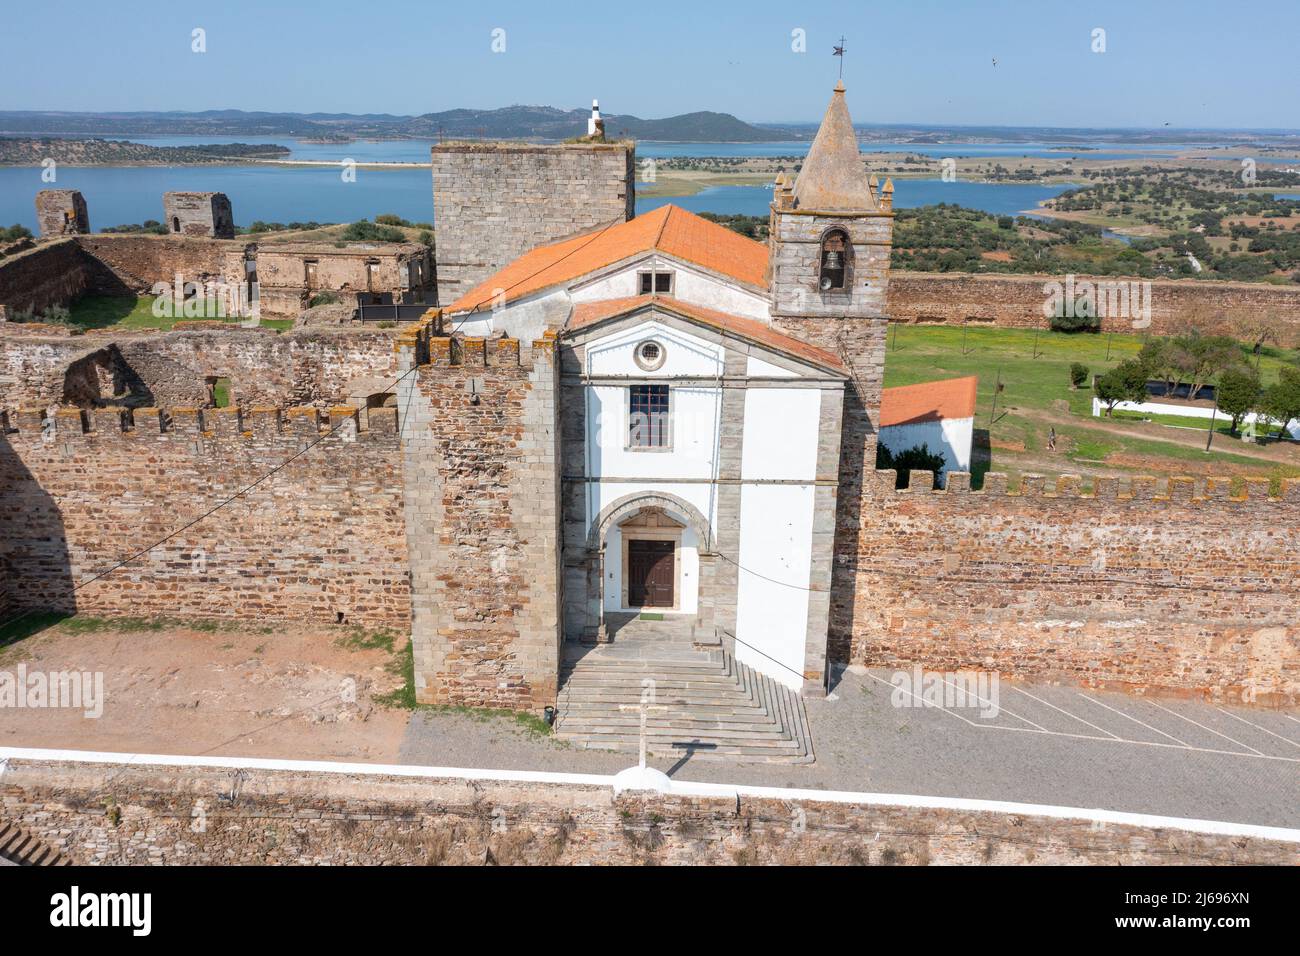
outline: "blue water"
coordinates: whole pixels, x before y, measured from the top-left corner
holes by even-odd
[[[864,153],[903,152],[937,158],[986,157],[994,158],[1038,157],[1112,160],[1175,153],[1188,150],[1213,150],[1211,145],[1194,143],[1172,144],[1118,144],[1114,143],[1062,144],[1047,142],[1023,143],[977,143],[915,144],[895,141],[860,144]],[[158,146],[172,146],[228,143],[277,144],[289,147],[291,159],[337,161],[349,158],[359,162],[428,162],[433,140],[356,141],[339,144],[307,143],[295,138],[268,136],[173,135],[152,137],[107,137]],[[726,157],[805,156],[810,146],[808,141],[749,143],[665,143],[642,141],[637,144],[637,156],[658,158],[719,156]],[[1282,160],[1260,160],[1266,163]]]
[[[1015,215],[1034,210],[1041,201],[1054,197],[1077,186],[1068,184],[1056,185],[996,184],[965,182],[946,182],[936,179],[895,179],[894,208],[911,208],[944,202],[981,210],[997,215]],[[773,192],[769,186],[730,185],[709,188],[689,197],[637,199],[637,212],[645,212],[671,203],[691,211],[766,216]]]
[[[41,188],[79,188],[86,197],[92,228],[163,219],[162,193],[172,190],[220,191],[230,196],[237,225],[248,225],[255,220],[345,222],[389,212],[415,222],[433,220],[431,172],[423,168],[387,170],[356,169],[356,182],[343,182],[340,169],[320,167],[231,166],[225,167],[59,167],[55,184],[42,183],[39,168],[0,168],[0,224],[20,223],[36,230],[34,196]],[[902,209],[945,201],[998,214],[1019,214],[1072,187],[1067,185],[992,184],[930,180],[896,180],[895,206]],[[670,202],[692,211],[766,216],[771,198],[770,186],[719,186],[689,197],[638,200],[637,211],[644,212]]]

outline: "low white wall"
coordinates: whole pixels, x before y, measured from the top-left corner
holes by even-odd
[[[1230,421],[1230,417],[1221,410],[1196,406],[1177,405],[1154,402],[1135,403],[1131,402],[1119,402],[1114,409],[1151,415],[1167,415],[1209,419],[1213,417],[1217,420]],[[1104,403],[1094,395],[1092,402],[1092,413],[1094,417],[1103,417],[1105,412]],[[1293,423],[1287,432],[1292,439],[1300,440],[1300,423]],[[1243,423],[1263,422],[1261,417],[1252,411],[1244,417]]]

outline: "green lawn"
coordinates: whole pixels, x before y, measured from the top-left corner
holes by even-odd
[[[78,329],[95,329],[113,327],[128,329],[151,328],[169,330],[178,322],[203,320],[171,317],[158,317],[153,314],[154,296],[117,297],[105,296],[86,296],[71,306],[69,324]],[[259,325],[279,331],[292,328],[293,320],[264,320]],[[217,320],[232,323],[241,321],[233,316]],[[215,315],[217,305],[213,301],[209,310]]]
[[[1209,455],[1198,442],[1189,448],[1186,431],[1167,428],[1165,424],[1193,424],[1204,432],[1209,420],[1183,419],[1166,423],[1091,417],[1091,388],[1070,389],[1069,369],[1072,362],[1083,363],[1094,375],[1136,355],[1145,340],[1140,335],[1039,332],[988,327],[890,326],[885,367],[886,387],[968,375],[979,376],[976,432],[988,431],[992,469],[1017,474],[1024,470],[1041,470],[1038,463],[1045,457],[1060,461],[1062,471],[1104,463],[1110,468],[1149,471],[1158,465],[1170,473],[1190,471],[1204,474],[1206,464],[1231,466],[1231,470],[1281,476],[1300,475],[1300,470],[1260,458],[1255,447],[1226,435],[1226,420],[1215,424],[1224,434],[1216,439]],[[1264,384],[1275,382],[1280,365],[1300,361],[1296,351],[1266,349],[1259,365]],[[1058,438],[1057,451],[1046,452],[1048,433],[1054,427]],[[996,418],[991,421],[995,384],[1000,379],[1004,388],[997,400]],[[1127,464],[1137,458],[1161,460]],[[1123,435],[1107,429],[1123,428]]]

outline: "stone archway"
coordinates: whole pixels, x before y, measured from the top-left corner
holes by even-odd
[[[697,608],[689,626],[696,643],[711,644],[716,642],[715,605],[717,598],[715,583],[717,555],[714,547],[715,537],[710,522],[695,506],[672,494],[658,491],[644,491],[624,496],[606,506],[592,523],[587,533],[585,562],[586,566],[585,627],[581,639],[602,642],[610,640],[605,624],[605,579],[612,556],[606,554],[606,544],[611,530],[645,511],[659,511],[682,522],[696,536],[699,565],[696,599]]]

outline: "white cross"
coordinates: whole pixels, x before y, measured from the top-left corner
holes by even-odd
[[[638,710],[640,714],[639,759],[639,766],[643,771],[646,767],[647,741],[647,718],[650,710],[661,711],[668,711],[668,707],[655,705],[655,681],[651,678],[643,678],[641,682],[642,690],[640,702],[634,705],[619,705],[619,709],[623,711]]]

